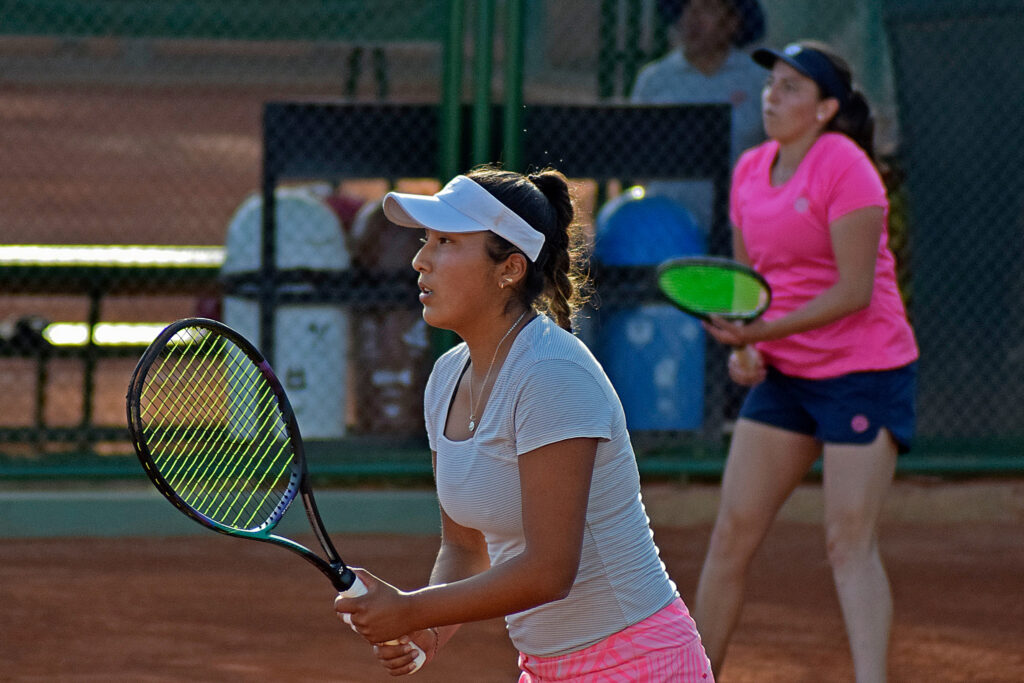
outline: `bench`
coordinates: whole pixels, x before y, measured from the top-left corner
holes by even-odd
[[[291,3],[278,0],[7,0],[0,16],[0,36],[51,37],[63,39],[117,38],[131,40],[199,40],[341,42],[354,46],[349,58],[349,73],[346,83],[346,96],[354,97],[361,69],[364,49],[369,48],[373,60],[378,95],[382,100],[388,95],[388,78],[385,45],[400,43],[444,43],[447,31],[447,3],[441,0],[321,0],[315,2]]]
[[[123,438],[124,428],[98,427],[93,420],[93,401],[97,363],[104,358],[136,358],[148,344],[154,329],[163,327],[163,323],[153,322],[141,328],[138,323],[111,323],[102,321],[102,307],[106,297],[116,295],[163,296],[170,295],[208,296],[219,294],[219,274],[224,249],[207,246],[61,245],[0,245],[0,290],[6,295],[78,295],[88,299],[86,321],[61,321],[36,330],[24,330],[20,338],[0,343],[0,358],[33,358],[36,362],[33,426],[29,428],[0,426],[0,441],[39,442],[47,438],[83,444]],[[76,427],[56,427],[48,425],[46,419],[48,366],[50,359],[76,359],[83,363],[81,421]]]
[[[224,289],[245,297],[260,280],[255,274],[224,275],[221,270],[226,250],[218,246],[116,245],[0,245],[0,290],[5,296],[36,295],[83,296],[87,301],[86,320],[50,322],[20,326],[12,339],[0,338],[0,359],[26,358],[36,362],[32,426],[23,428],[0,424],[0,443],[36,443],[37,448],[47,441],[74,443],[87,451],[97,442],[124,441],[125,427],[97,424],[94,418],[97,366],[104,359],[137,359],[152,340],[170,321],[112,322],[103,319],[103,303],[110,296],[163,296],[218,297]],[[415,274],[411,269],[383,272],[353,268],[337,273],[312,273],[304,271],[279,270],[278,282],[294,301],[314,299],[343,302],[353,311],[414,305]],[[51,360],[71,359],[82,362],[81,419],[75,427],[57,426],[47,424],[48,370]]]

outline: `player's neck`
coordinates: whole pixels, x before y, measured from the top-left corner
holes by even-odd
[[[779,148],[771,168],[772,185],[781,185],[794,175],[803,159],[818,138],[817,134],[810,136],[806,136],[785,142],[779,142]]]
[[[478,335],[474,335],[470,338],[463,337],[469,347],[472,362],[472,373],[481,382],[490,368],[494,373],[499,370],[519,331],[530,317],[529,311],[522,311],[512,316],[502,316],[501,324],[491,324],[489,329]]]

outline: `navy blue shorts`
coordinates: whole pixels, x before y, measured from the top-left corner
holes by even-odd
[[[811,436],[825,443],[838,444],[867,444],[874,441],[880,428],[885,427],[892,435],[901,454],[909,451],[915,428],[915,391],[917,366],[915,362],[897,369],[852,373],[834,378],[820,379],[807,379],[788,376],[769,366],[765,380],[750,390],[739,413],[740,417]]]

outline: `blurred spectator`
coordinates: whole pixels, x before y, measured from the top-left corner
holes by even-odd
[[[681,44],[667,55],[648,65],[640,72],[631,94],[633,103],[664,104],[726,103],[733,106],[730,164],[734,163],[741,152],[763,141],[760,104],[760,92],[765,79],[764,71],[755,64],[743,49],[763,37],[765,30],[765,17],[757,0],[658,0],[659,11],[666,22],[675,27]],[[692,212],[699,226],[707,233],[710,229],[712,214],[712,187],[710,181],[655,181],[647,184],[647,193],[669,196],[679,201]],[[691,148],[700,138],[692,131],[683,131],[677,143],[679,154],[692,153]]]

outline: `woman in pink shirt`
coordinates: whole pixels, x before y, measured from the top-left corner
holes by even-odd
[[[878,548],[877,527],[883,499],[892,482],[898,453],[908,450],[913,433],[917,346],[897,288],[893,255],[887,246],[888,198],[873,155],[873,125],[866,99],[852,87],[850,67],[825,45],[805,41],[778,51],[760,49],[752,57],[770,72],[762,93],[762,118],[769,141],[746,152],[736,165],[730,199],[734,256],[762,273],[773,287],[774,303],[762,319],[744,326],[719,320],[705,327],[718,341],[736,347],[729,360],[730,378],[751,388],[736,423],[723,479],[720,507],[697,590],[694,615],[716,674],[722,665],[729,639],[740,615],[748,566],[783,503],[817,460],[823,456],[824,523],[828,555],[843,614],[858,681],[884,681],[893,601]]]

